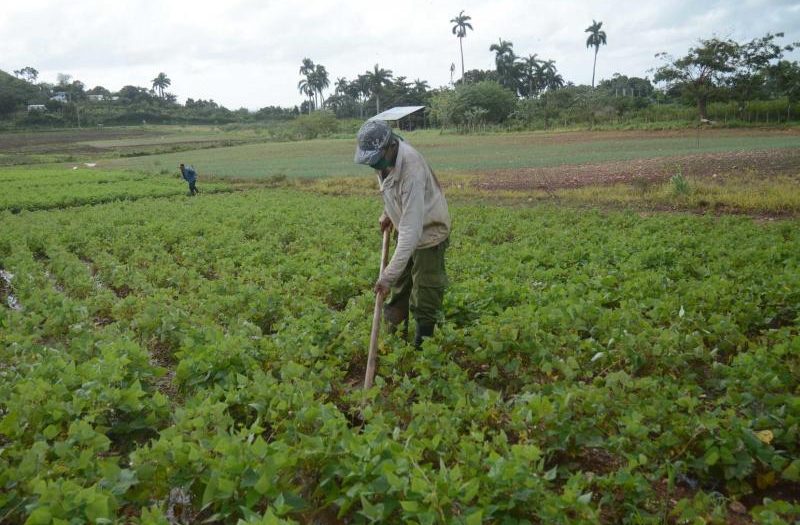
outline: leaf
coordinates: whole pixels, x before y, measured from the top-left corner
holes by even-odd
[[[411,480],[411,490],[416,493],[421,494],[426,494],[428,491],[428,485],[423,478],[418,476],[414,476]]]
[[[44,437],[48,439],[52,439],[58,435],[60,431],[59,427],[51,424],[46,427],[43,432]]]
[[[477,510],[466,517],[466,525],[480,525],[482,522],[482,516],[483,510]]]
[[[704,462],[707,466],[711,466],[715,465],[718,461],[720,457],[719,452],[716,448],[711,448],[705,455]]]
[[[480,487],[480,483],[477,479],[473,479],[465,483],[462,487],[463,495],[463,501],[468,502],[472,500],[476,496],[478,492]]]
[[[678,314],[679,318],[683,318],[685,314],[685,311],[683,305],[681,305],[680,309]]]
[[[368,499],[363,496],[361,498],[362,510],[359,512],[370,520],[370,521],[377,522],[381,520],[383,516],[383,504],[379,503],[374,505],[370,503]]]
[[[789,466],[782,472],[781,477],[787,480],[796,482],[800,482],[800,459],[796,459],[791,462]]]
[[[601,351],[594,354],[590,361],[593,362],[594,362],[604,357],[606,353]]]
[[[593,494],[592,492],[588,492],[579,496],[577,499],[578,502],[585,505],[588,505],[591,501]]]
[[[110,513],[109,497],[101,494],[95,494],[87,505],[86,510],[86,514],[90,521],[96,523],[102,518],[108,518]]]
[[[405,485],[405,481],[391,472],[386,472],[384,475],[387,481],[392,489],[398,490],[402,489]]]
[[[417,512],[419,509],[419,503],[416,501],[400,501],[400,504],[404,511],[409,512]]]
[[[775,472],[769,472],[765,474],[761,474],[757,475],[756,480],[756,485],[760,490],[764,490],[776,484],[776,479]]]
[[[757,437],[761,442],[766,444],[770,444],[774,437],[772,430],[762,430],[755,433]]]
[[[546,472],[544,478],[545,480],[550,481],[554,480],[557,476],[557,466],[556,466]]]
[[[47,507],[39,507],[33,511],[25,522],[25,525],[48,525],[52,520],[52,515]]]

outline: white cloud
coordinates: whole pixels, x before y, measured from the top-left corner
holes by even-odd
[[[333,83],[338,76],[352,78],[378,63],[398,75],[428,80],[433,87],[448,83],[451,62],[460,69],[459,48],[448,21],[464,8],[475,28],[463,41],[466,68],[493,68],[493,57],[488,48],[500,38],[512,41],[518,55],[534,54],[555,60],[564,78],[580,84],[591,81],[592,50],[586,49],[584,29],[595,19],[603,22],[609,42],[598,54],[597,75],[600,79],[616,73],[643,76],[658,63],[653,56],[658,51],[682,54],[699,39],[715,35],[746,41],[769,32],[786,31],[785,43],[800,39],[800,4],[793,0],[713,0],[705,2],[678,0],[668,3],[598,0],[572,0],[557,2],[514,0],[477,1],[416,0],[394,3],[310,0],[299,2],[240,0],[210,3],[179,0],[108,2],[100,0],[30,0],[5,6],[0,23],[0,68],[9,71],[28,65],[38,68],[42,80],[55,81],[57,72],[69,73],[89,86],[102,85],[114,91],[126,84],[145,86],[162,70],[173,80],[171,90],[181,98],[211,98],[231,108],[299,104],[303,99],[296,89],[300,61],[305,56],[327,67]]]

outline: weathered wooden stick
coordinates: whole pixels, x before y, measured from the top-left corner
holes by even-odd
[[[364,386],[364,390],[372,387],[376,371],[377,361],[378,340],[381,324],[381,318],[383,303],[385,298],[383,293],[377,293],[376,298],[373,316],[371,335]],[[381,260],[380,269],[380,276],[383,272],[388,262],[388,257],[391,228],[386,228],[383,233]]]

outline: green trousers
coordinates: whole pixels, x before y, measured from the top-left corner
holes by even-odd
[[[449,244],[449,238],[437,245],[422,249],[415,250],[404,271],[392,287],[390,299],[384,306],[384,316],[390,326],[398,326],[408,319],[409,311],[418,325],[434,326],[442,317],[442,305],[445,289],[449,283],[445,269],[445,252]]]

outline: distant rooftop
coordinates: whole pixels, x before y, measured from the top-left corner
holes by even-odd
[[[397,121],[415,112],[425,108],[425,106],[398,106],[385,111],[368,119],[370,120],[374,120]]]

